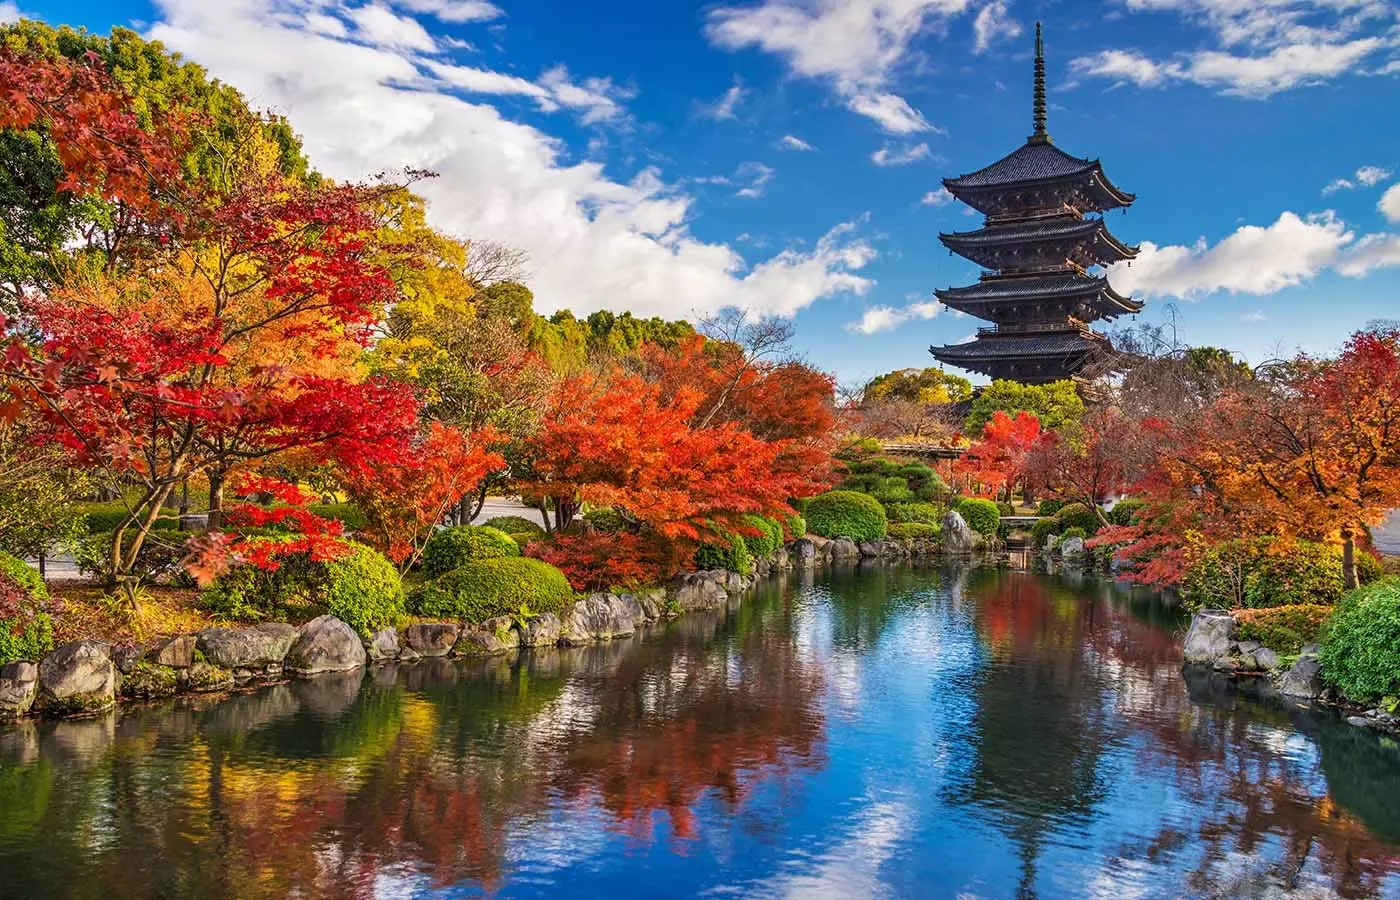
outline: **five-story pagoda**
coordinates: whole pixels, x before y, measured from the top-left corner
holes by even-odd
[[[934,292],[946,306],[995,324],[967,343],[929,348],[938,361],[994,377],[1036,384],[1073,377],[1097,351],[1109,349],[1107,338],[1088,327],[1091,322],[1141,310],[1142,303],[1114,292],[1105,277],[1091,270],[1134,257],[1138,251],[1113,237],[1102,220],[1103,211],[1129,206],[1136,197],[1117,188],[1106,177],[1098,160],[1076,158],[1056,147],[1046,130],[1045,68],[1041,27],[1037,23],[1034,86],[1034,132],[1020,148],[986,168],[942,182],[953,196],[985,215],[982,229],[939,235],[940,241],[955,253],[989,270],[973,285]]]

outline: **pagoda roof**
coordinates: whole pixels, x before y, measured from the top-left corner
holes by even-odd
[[[963,256],[991,268],[998,268],[997,264],[986,255],[985,251],[1027,243],[1045,243],[1067,240],[1078,242],[1093,241],[1095,262],[1129,260],[1137,255],[1138,248],[1124,244],[1111,234],[1101,218],[1083,218],[1076,216],[1056,216],[1018,222],[989,225],[975,231],[947,233],[940,233],[939,238],[944,245]]]
[[[1126,312],[1138,312],[1144,303],[1117,293],[1110,285],[1106,277],[1096,277],[1077,272],[1042,275],[1007,277],[990,277],[968,286],[935,291],[935,295],[949,307],[965,309],[1003,303],[1013,303],[1027,299],[1081,297],[1100,297],[1110,305]]]
[[[1068,329],[1064,330],[1033,332],[981,332],[975,340],[963,343],[930,348],[931,352],[940,360],[956,364],[1006,358],[1071,357],[1102,348],[1107,340],[1100,335],[1085,329]]]
[[[943,185],[953,194],[1022,187],[1060,180],[1092,180],[1107,194],[1105,208],[1129,205],[1136,199],[1136,195],[1120,190],[1107,179],[1099,160],[1076,157],[1060,149],[1047,137],[1034,138],[997,161],[981,169],[953,178],[943,178]]]

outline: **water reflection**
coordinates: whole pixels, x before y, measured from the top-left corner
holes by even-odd
[[[1233,896],[1265,894],[1366,896],[1400,892],[1400,748],[1318,713],[1247,697],[1216,680],[1182,680],[1174,615],[1105,583],[1006,572],[875,568],[780,586],[724,614],[690,616],[642,640],[472,664],[440,660],[273,686],[223,701],[181,700],[85,722],[25,723],[0,731],[0,897],[201,897],[548,896],[567,889],[572,896]]]

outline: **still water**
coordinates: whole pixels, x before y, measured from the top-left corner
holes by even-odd
[[[92,722],[27,723],[0,730],[0,898],[706,897],[1400,897],[1400,747],[1322,714],[1244,698],[1208,679],[1188,684],[1179,668],[1179,618],[1110,584],[996,571],[877,569],[772,585],[727,614],[694,614],[635,641],[485,664],[431,663],[273,686],[223,700],[144,707]]]

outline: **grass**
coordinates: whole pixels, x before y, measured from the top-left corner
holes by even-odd
[[[89,583],[76,581],[51,581],[48,585],[51,598],[49,608],[54,624],[56,646],[86,638],[98,639],[113,644],[143,643],[164,636],[197,631],[218,624],[215,617],[195,606],[196,590],[159,586],[144,587],[140,596],[141,612],[139,616],[128,608],[124,599]]]

